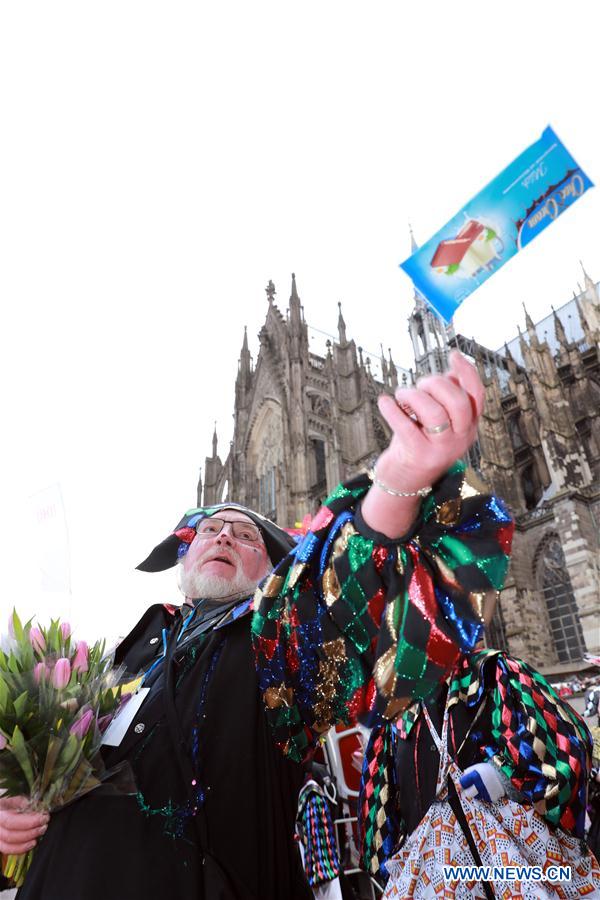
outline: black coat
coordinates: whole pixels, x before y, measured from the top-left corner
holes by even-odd
[[[415,723],[406,739],[398,738],[396,754],[396,775],[399,807],[402,812],[403,830],[408,837],[420,823],[435,799],[440,756],[422,713]],[[450,708],[448,742],[452,756],[463,770],[484,759],[479,747],[489,729],[485,712],[474,731],[470,731],[478,708],[472,709],[460,702]],[[447,696],[447,688],[444,684],[439,692],[426,703],[431,720],[438,734],[442,732],[444,710]]]
[[[119,747],[105,751],[105,763],[110,767],[125,759],[132,765],[139,793],[136,798],[93,792],[53,815],[47,832],[41,841],[18,900],[163,900],[300,900],[311,896],[293,837],[295,809],[303,774],[300,767],[284,759],[272,742],[257,684],[250,639],[251,616],[247,614],[221,625],[217,616],[204,634],[196,634],[176,645],[171,666],[171,686],[165,677],[165,664],[159,664],[145,682],[151,689]],[[126,662],[130,671],[145,670],[162,647],[161,628],[172,634],[182,623],[181,613],[158,605],[149,610],[119,648],[118,657]]]

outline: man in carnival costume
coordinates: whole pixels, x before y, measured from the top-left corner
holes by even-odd
[[[190,512],[139,568],[152,572],[180,563],[181,586],[187,600],[181,608],[153,606],[120,646],[117,657],[133,672],[143,670],[148,693],[118,746],[104,753],[108,767],[126,759],[136,776],[137,796],[117,797],[91,793],[52,817],[19,896],[20,900],[63,900],[66,896],[95,900],[150,900],[161,897],[242,900],[292,900],[308,891],[292,836],[303,764],[322,735],[335,722],[349,722],[368,710],[391,722],[416,698],[428,697],[452,669],[461,651],[472,650],[482,634],[482,600],[488,592],[502,588],[513,529],[509,514],[457,462],[474,440],[484,392],[476,370],[459,354],[453,354],[448,374],[427,377],[417,387],[379,398],[379,407],[393,434],[374,471],[333,490],[301,543],[292,550],[285,532],[252,511],[232,504]],[[0,852],[17,852],[34,843],[31,820],[19,832],[20,813],[5,806],[0,833]]]

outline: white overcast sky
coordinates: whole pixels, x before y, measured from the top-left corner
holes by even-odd
[[[2,432],[0,478],[1,622],[14,603],[25,613],[70,615],[85,636],[124,634],[150,602],[177,600],[172,572],[152,577],[133,568],[195,502],[196,482],[217,420],[223,458],[231,435],[234,377],[245,323],[254,356],[266,310],[265,284],[273,278],[284,314],[293,270],[309,323],[334,333],[340,299],[349,333],[369,349],[392,345],[397,364],[412,365],[406,327],[413,289],[398,266],[408,253],[408,220],[423,242],[550,124],[594,182],[600,180],[598,10],[593,2],[366,2],[127,2],[54,2],[2,4],[0,13],[0,240]],[[568,300],[581,277],[580,257],[594,280],[600,279],[600,193],[595,188],[471,297],[456,315],[456,329],[496,348],[523,321],[521,301],[537,319]],[[72,595],[42,593],[35,558],[40,545],[52,546],[32,515],[29,496],[58,483],[62,494],[69,535]]]

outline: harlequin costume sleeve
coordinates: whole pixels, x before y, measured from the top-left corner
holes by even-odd
[[[462,651],[473,649],[483,632],[481,609],[487,592],[501,590],[507,569],[513,528],[511,517],[501,501],[485,492],[485,486],[459,462],[432,489],[411,532],[397,541],[371,530],[361,517],[360,502],[372,483],[366,474],[338,487],[319,510],[302,542],[280,563],[255,596],[253,640],[261,690],[276,742],[287,756],[298,761],[309,756],[319,735],[336,722],[348,723],[370,710],[374,720],[392,720],[415,698],[426,697],[447,674]]]
[[[496,651],[486,650],[467,657],[462,661],[450,685],[448,706],[461,701],[475,709],[487,697],[484,735],[483,756],[499,768],[525,803],[530,804],[550,823],[580,837],[584,835],[587,782],[587,775],[591,762],[592,743],[590,734],[584,722],[568,703],[564,702],[542,675],[522,661],[514,659]]]

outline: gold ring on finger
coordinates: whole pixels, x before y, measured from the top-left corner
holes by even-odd
[[[451,424],[449,420],[439,425],[431,426],[423,426],[424,431],[429,434],[439,434],[444,432],[449,428]]]

